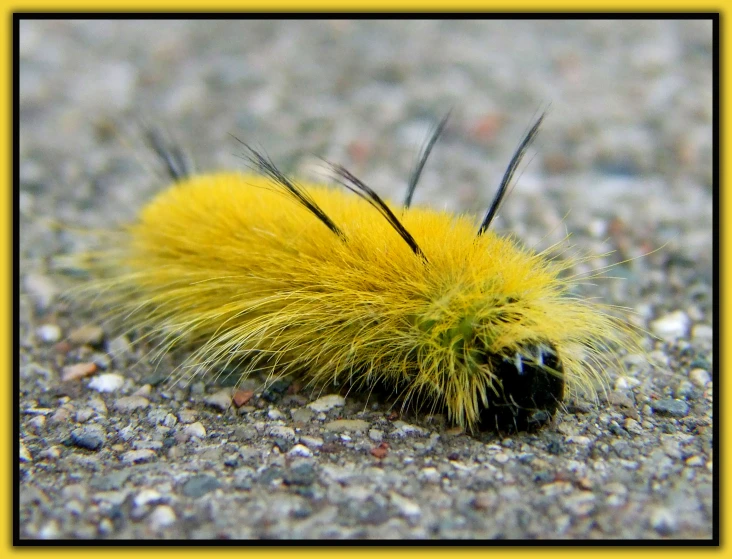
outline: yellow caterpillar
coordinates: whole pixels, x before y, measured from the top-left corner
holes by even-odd
[[[297,375],[314,384],[337,383],[368,391],[383,387],[405,405],[445,412],[451,422],[468,430],[528,430],[549,422],[567,394],[602,384],[615,347],[628,347],[630,328],[599,305],[570,295],[571,282],[560,277],[573,263],[554,260],[489,230],[518,165],[544,118],[543,113],[525,136],[512,159],[490,208],[479,225],[468,217],[409,205],[423,166],[448,117],[443,120],[431,136],[412,175],[404,207],[389,204],[347,170],[332,164],[337,180],[352,193],[336,187],[298,183],[280,171],[268,157],[244,144],[246,158],[257,173],[193,174],[179,150],[166,148],[154,134],[149,137],[176,181],[142,209],[137,220],[122,229],[112,245],[97,255],[91,267],[97,278],[88,286],[113,314],[154,337],[161,353],[185,342],[195,349],[184,364],[193,374],[237,365],[243,374],[266,369],[274,376]]]

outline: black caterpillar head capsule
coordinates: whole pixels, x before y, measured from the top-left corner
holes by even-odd
[[[500,433],[522,431],[532,431],[549,422],[553,417],[563,399],[565,386],[562,364],[555,348],[548,344],[537,344],[528,346],[512,355],[489,357],[492,368],[500,384],[497,391],[490,394],[489,405],[481,409],[478,427],[479,431],[496,431]]]

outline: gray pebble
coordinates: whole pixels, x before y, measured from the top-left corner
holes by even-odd
[[[195,411],[189,409],[185,409],[178,412],[177,418],[182,423],[192,423],[196,421],[197,415]]]
[[[132,347],[127,337],[123,335],[111,339],[108,344],[108,351],[113,360],[118,366],[123,367],[127,364],[132,354]]]
[[[146,398],[141,396],[129,396],[123,397],[115,401],[114,406],[117,411],[133,411],[133,410],[145,408],[150,405],[150,401]]]
[[[287,440],[294,441],[296,437],[294,429],[290,427],[286,426],[279,425],[275,425],[269,428],[269,436],[276,439],[281,438]]]
[[[101,326],[89,324],[78,328],[69,333],[69,340],[75,344],[86,344],[95,346],[100,344],[104,338],[104,332]]]
[[[359,419],[341,419],[326,423],[324,426],[325,429],[334,432],[365,432],[368,428],[370,424],[367,421]]]
[[[696,393],[694,387],[690,381],[686,380],[681,380],[678,385],[675,391],[675,394],[677,398],[689,399],[694,397]]]
[[[213,394],[208,396],[203,401],[210,406],[214,407],[223,411],[226,411],[232,404],[232,394],[231,389],[226,389],[220,390]]]
[[[92,478],[90,484],[92,488],[102,491],[119,490],[130,476],[132,472],[128,469],[123,469],[114,471],[104,476]]]
[[[316,475],[314,464],[308,461],[309,462],[303,462],[292,467],[284,473],[283,479],[286,484],[291,485],[310,485],[315,481]]]
[[[676,417],[685,417],[689,412],[690,407],[686,402],[676,399],[667,398],[665,399],[658,400],[652,403],[652,407],[655,413]]]
[[[73,445],[90,450],[97,451],[101,449],[106,439],[106,433],[102,427],[98,425],[89,425],[82,428],[76,429],[72,431],[70,439]]]
[[[182,494],[188,497],[197,498],[202,496],[209,492],[221,487],[220,482],[215,478],[211,476],[203,474],[197,474],[187,479],[184,483],[181,489]]]
[[[284,414],[279,410],[275,408],[273,408],[268,411],[267,416],[269,419],[276,420],[280,420],[285,418]]]
[[[25,278],[24,287],[33,300],[38,309],[43,310],[49,307],[58,293],[58,288],[50,277],[39,274],[28,274]]]
[[[313,417],[314,413],[311,409],[307,408],[299,408],[292,411],[291,414],[292,420],[299,423],[306,423],[310,421]]]

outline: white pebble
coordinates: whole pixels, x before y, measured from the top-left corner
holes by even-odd
[[[704,387],[711,381],[711,377],[709,373],[705,370],[700,368],[696,368],[691,370],[689,374],[690,380],[696,385],[700,387]]]
[[[134,463],[145,462],[155,457],[155,452],[146,448],[141,450],[132,450],[124,453],[121,458],[123,462],[131,464]]]
[[[160,505],[153,510],[149,517],[150,524],[153,529],[158,530],[174,524],[177,519],[174,509],[168,505]]]
[[[268,411],[267,415],[269,419],[277,420],[280,419],[284,419],[285,417],[283,413],[277,409],[273,408]]]
[[[124,377],[118,374],[112,373],[106,373],[94,377],[88,384],[89,387],[100,392],[113,392],[121,388],[124,383]]]
[[[293,428],[279,425],[276,425],[269,428],[269,436],[273,438],[283,438],[289,440],[294,440],[296,436]]]
[[[313,454],[311,450],[305,446],[301,444],[296,444],[287,454],[293,457],[297,456],[304,457],[312,457]]]
[[[337,394],[333,394],[324,396],[306,406],[316,412],[326,412],[336,407],[341,407],[345,405],[345,398]]]
[[[661,535],[668,535],[676,531],[676,520],[672,512],[665,508],[659,508],[654,511],[650,519],[652,527]]]
[[[44,324],[37,329],[37,334],[40,339],[45,343],[55,343],[60,339],[62,334],[61,329],[58,325],[52,324]]]
[[[310,448],[319,448],[323,446],[324,442],[323,438],[318,437],[304,436],[300,436],[300,442]]]
[[[202,438],[206,437],[207,432],[205,428],[201,422],[197,422],[186,425],[182,431],[189,437],[193,437]]]
[[[704,324],[696,324],[692,329],[692,338],[695,340],[707,340],[712,341],[714,333],[713,329],[710,325]]]
[[[369,430],[368,434],[370,439],[376,442],[381,442],[384,436],[384,432],[382,430],[376,429],[369,429]]]
[[[432,483],[437,483],[441,480],[441,475],[437,469],[433,467],[427,467],[422,469],[419,475],[420,478],[427,482]]]
[[[151,503],[160,501],[162,499],[162,495],[158,491],[154,489],[143,489],[134,499],[134,505],[137,507],[142,507],[146,505]]]
[[[679,338],[684,337],[688,331],[690,323],[688,315],[682,311],[675,311],[664,316],[652,322],[650,326],[653,332],[662,339],[669,341]]]
[[[510,456],[504,453],[498,453],[493,456],[493,460],[494,460],[500,464],[504,464],[510,460]]]
[[[397,493],[391,492],[390,497],[391,503],[399,510],[402,515],[408,518],[418,518],[421,514],[421,508],[417,503]]]
[[[19,444],[19,460],[22,462],[30,462],[32,461],[32,457],[30,453],[26,447],[21,441]]]

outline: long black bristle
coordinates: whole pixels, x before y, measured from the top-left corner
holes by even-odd
[[[294,199],[305,207],[333,232],[344,240],[347,238],[343,232],[317,204],[307,192],[307,191],[290,179],[276,167],[269,157],[259,152],[238,138],[233,137],[246,148],[245,158],[251,163],[254,168],[266,176],[272,179],[274,183],[284,188],[285,192],[289,193]]]
[[[158,157],[162,160],[166,167],[168,173],[174,181],[178,181],[190,177],[194,171],[192,163],[190,159],[179,145],[165,141],[160,131],[154,128],[148,128],[145,135],[148,143]]]
[[[340,165],[330,163],[326,162],[342,180],[338,180],[339,183],[365,200],[381,213],[388,222],[398,233],[404,240],[415,254],[419,256],[426,262],[428,261],[426,257],[412,236],[394,214],[388,206],[378,194]]]
[[[493,200],[491,205],[485,216],[481,225],[478,231],[478,236],[484,233],[490,225],[496,214],[507,192],[510,183],[517,168],[530,145],[537,135],[540,126],[546,114],[545,110],[524,137],[514,154],[504,174],[497,193]]]
[[[438,125],[432,132],[428,140],[420,154],[418,162],[413,171],[410,177],[407,193],[404,203],[404,208],[409,208],[411,204],[413,195],[425,164],[437,140],[444,130],[452,110],[449,110]]]

